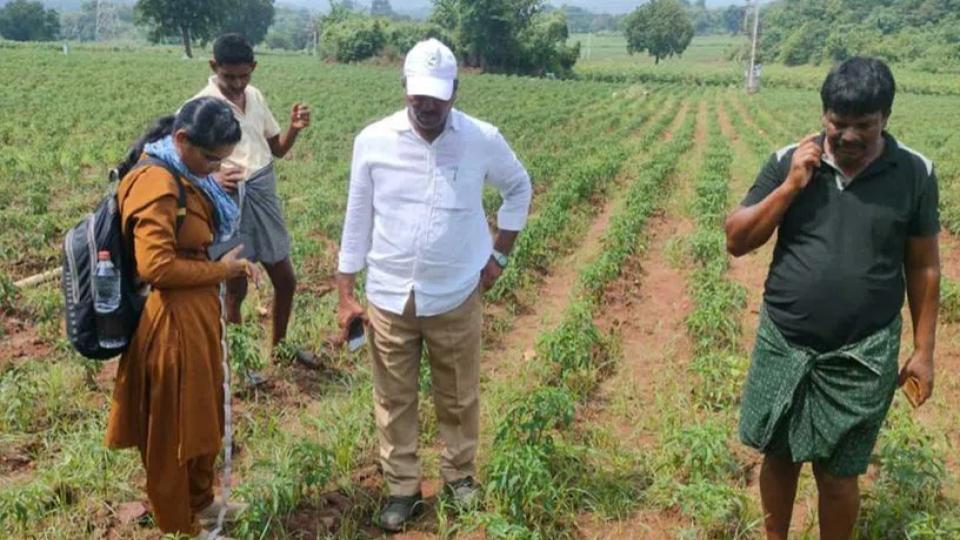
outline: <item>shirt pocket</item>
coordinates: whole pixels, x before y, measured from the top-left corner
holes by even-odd
[[[871,245],[874,251],[884,254],[894,254],[901,253],[907,238],[908,221],[909,217],[906,209],[898,208],[894,205],[882,205],[873,209],[870,222]]]
[[[436,185],[436,208],[459,211],[471,211],[479,209],[482,203],[483,172],[480,168],[456,166],[438,167],[435,179]]]

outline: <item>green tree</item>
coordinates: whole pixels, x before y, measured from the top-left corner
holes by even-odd
[[[446,30],[435,24],[427,22],[403,21],[392,21],[387,24],[385,30],[385,46],[382,55],[390,59],[402,59],[405,55],[417,42],[431,38],[437,39],[444,43],[452,43],[453,39]]]
[[[96,2],[87,1],[82,4],[80,11],[74,12],[68,12],[61,15],[60,20],[61,30],[60,34],[63,39],[78,41],[92,41],[95,39],[96,19]]]
[[[740,34],[743,30],[744,26],[745,8],[741,6],[731,5],[722,12],[722,25],[724,31],[732,35]]]
[[[567,33],[567,24],[562,12],[554,11],[547,13],[545,0],[434,0],[435,8],[430,20],[450,32],[456,42],[453,47],[465,65],[476,67],[488,72],[523,73],[533,74],[552,73],[565,76],[570,70],[562,67],[572,65],[569,61],[578,49],[566,45]]]
[[[59,13],[54,9],[46,10],[40,1],[15,0],[0,8],[0,36],[13,41],[49,41],[57,38],[60,31]]]
[[[569,75],[580,54],[580,43],[570,47],[557,44],[563,44],[568,40],[569,36],[567,21],[565,15],[561,10],[548,13],[542,13],[535,16],[530,27],[521,37],[522,54],[518,58],[519,68],[522,72],[541,76],[549,74],[557,76],[565,76]]]
[[[278,5],[276,9],[274,22],[270,27],[265,38],[265,44],[271,48],[293,50],[303,50],[310,46],[314,30],[314,22],[309,11],[303,8],[296,9]]]
[[[459,27],[460,22],[459,7],[459,0],[433,0],[434,8],[428,20],[428,21],[441,27],[449,31],[456,31]]]
[[[212,38],[222,27],[225,16],[237,6],[235,0],[138,0],[135,8],[138,23],[150,28],[149,38],[156,43],[171,37],[179,37],[183,45],[186,56],[192,58],[192,41],[196,39],[204,43]]]
[[[695,30],[695,35],[702,35],[711,33],[714,28],[714,23],[713,12],[707,9],[705,0],[697,0],[693,5],[688,5],[687,10]]]
[[[275,18],[274,0],[233,0],[237,5],[227,14],[221,30],[222,33],[233,32],[243,35],[251,44],[258,44],[263,42]]]
[[[327,20],[322,23],[321,47],[323,55],[327,58],[342,63],[355,62],[367,59],[380,54],[386,42],[386,36],[380,20],[369,17],[355,15],[339,20]]]
[[[655,63],[659,64],[660,59],[676,55],[681,56],[694,36],[694,28],[686,8],[677,0],[652,0],[636,10],[627,18],[625,32],[628,43],[627,48],[630,54],[646,51],[655,58]]]

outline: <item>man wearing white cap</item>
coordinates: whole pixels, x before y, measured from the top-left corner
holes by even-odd
[[[439,433],[445,445],[440,463],[446,494],[460,507],[476,500],[475,460],[479,431],[479,369],[482,321],[481,293],[493,285],[508,262],[508,256],[518,233],[525,225],[532,193],[529,176],[497,128],[453,109],[458,84],[456,59],[450,49],[434,38],[415,45],[406,56],[403,73],[407,108],[366,127],[355,139],[348,202],[339,257],[338,287],[339,295],[338,322],[345,336],[352,321],[363,318],[368,330],[373,367],[375,415],[380,438],[380,460],[390,496],[379,517],[382,529],[399,531],[422,510],[420,461],[417,455],[419,362],[425,346],[428,353]],[[493,185],[502,195],[497,231],[492,239],[482,204],[483,185]],[[355,294],[355,275],[367,268],[365,292],[370,308],[365,312]]]

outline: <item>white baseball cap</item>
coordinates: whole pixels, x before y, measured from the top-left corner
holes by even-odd
[[[432,97],[446,101],[451,99],[454,91],[454,82],[457,78],[457,61],[451,50],[441,42],[433,38],[415,44],[415,46],[406,54],[403,71],[406,82],[406,95],[420,95]]]

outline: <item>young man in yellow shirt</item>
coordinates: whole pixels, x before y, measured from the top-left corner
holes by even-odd
[[[274,288],[272,342],[275,347],[285,339],[297,283],[290,257],[291,244],[276,190],[276,178],[273,164],[274,158],[282,158],[290,151],[300,132],[310,125],[310,109],[305,105],[296,102],[292,107],[289,127],[282,132],[261,92],[249,83],[257,65],[251,45],[240,34],[224,34],[217,39],[213,47],[214,58],[209,62],[213,73],[207,86],[194,97],[213,96],[228,102],[241,126],[243,136],[233,153],[226,159],[220,173],[215,176],[221,185],[236,196],[241,208],[239,235],[246,257],[263,265]],[[227,281],[226,316],[230,323],[241,323],[241,306],[247,291],[247,279],[241,277]],[[309,367],[318,367],[314,355],[306,351],[295,351],[295,359]],[[262,382],[257,376],[253,383]]]

